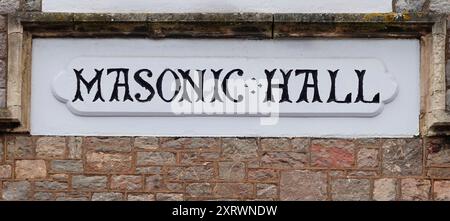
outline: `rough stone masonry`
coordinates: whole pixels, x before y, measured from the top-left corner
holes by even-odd
[[[23,134],[3,133],[0,137],[0,200],[128,200],[132,201],[179,200],[337,200],[450,200],[450,139],[446,137],[395,139],[331,139],[309,138],[217,138],[117,137],[46,137]],[[6,14],[18,11],[40,11],[41,0],[0,0],[0,106],[5,106],[7,49]],[[396,12],[423,12],[450,13],[450,4],[448,0],[394,0],[393,7]]]

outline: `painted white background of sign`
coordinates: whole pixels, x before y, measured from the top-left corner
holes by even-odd
[[[256,12],[279,13],[357,13],[392,12],[392,0],[43,0],[42,9],[45,12],[81,12],[85,13],[102,12],[145,12],[158,13],[203,12]]]
[[[227,40],[160,40],[138,39],[34,39],[33,44],[31,119],[31,133],[35,135],[121,135],[194,136],[303,136],[326,137],[410,137],[418,134],[419,118],[419,40],[383,40],[379,39],[349,40]],[[141,57],[156,56],[182,56],[189,57],[196,56],[213,57],[254,56],[270,58],[275,56],[295,58],[353,58],[357,59],[364,58],[378,59],[383,62],[398,84],[399,92],[395,100],[388,104],[380,115],[372,118],[345,117],[337,118],[312,117],[296,118],[288,117],[280,118],[276,125],[262,126],[258,117],[82,117],[74,115],[52,95],[52,79],[76,57],[94,57],[98,56]],[[276,50],[272,50],[275,44]]]

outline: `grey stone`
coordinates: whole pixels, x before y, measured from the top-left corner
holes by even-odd
[[[430,11],[440,13],[450,13],[450,1],[446,0],[430,0]]]
[[[4,32],[0,32],[0,58],[6,58],[7,56],[7,34]]]
[[[72,181],[72,186],[74,189],[89,190],[102,190],[106,189],[107,185],[107,177],[105,176],[87,176],[80,175],[76,176],[73,176]]]
[[[41,11],[42,1],[43,0],[25,0],[24,5],[24,7],[23,5],[25,11]]]
[[[423,166],[423,157],[422,150],[423,150],[420,139],[394,139],[390,140],[386,140],[382,148],[383,150],[382,171],[384,175],[397,175],[408,176],[421,175]]]
[[[227,159],[236,160],[250,160],[254,159],[258,157],[257,151],[258,147],[256,139],[252,138],[247,138],[243,139],[237,138],[224,138],[223,141],[223,148],[222,156]]]
[[[69,137],[68,140],[68,149],[69,153],[68,157],[71,159],[81,159],[82,155],[82,138],[80,137]]]
[[[7,73],[6,62],[4,60],[0,60],[0,88],[6,88],[6,71]]]
[[[123,200],[124,197],[122,193],[94,193],[92,196],[92,201],[119,201]]]
[[[326,173],[320,172],[311,171],[303,170],[298,170],[294,171],[287,171],[281,173],[280,189],[280,199],[290,201],[310,201],[325,200],[327,196],[327,177]]]
[[[186,193],[190,195],[191,196],[195,197],[210,196],[213,190],[213,185],[209,183],[191,183],[186,186]]]
[[[332,200],[341,201],[365,201],[369,200],[370,196],[370,183],[368,179],[337,179],[333,180],[331,186]]]
[[[31,192],[31,184],[27,181],[20,181],[18,182],[4,182],[3,184],[3,188],[2,199],[5,200],[13,201],[22,200],[28,200],[30,196]]]
[[[137,165],[166,165],[175,164],[176,160],[176,157],[174,153],[168,152],[138,152],[137,155]]]
[[[33,199],[39,201],[49,201],[53,200],[53,194],[48,192],[38,192],[34,194]]]
[[[11,13],[16,12],[19,8],[20,4],[20,0],[0,0],[0,13],[3,14]]]
[[[5,108],[6,106],[6,89],[0,88],[0,108]]]
[[[152,194],[128,194],[127,199],[129,201],[153,201],[155,200],[155,196]]]
[[[52,161],[51,162],[51,170],[52,172],[61,173],[79,173],[83,172],[83,164],[81,160],[54,160]]]
[[[397,0],[395,1],[394,10],[396,12],[418,12],[423,11],[424,5],[426,1],[427,0]]]
[[[68,185],[66,182],[50,181],[38,181],[40,182],[35,182],[35,189],[39,191],[40,190],[66,190],[68,189]]]
[[[183,201],[183,194],[178,194],[162,193],[158,193],[156,196],[156,200],[159,201]]]

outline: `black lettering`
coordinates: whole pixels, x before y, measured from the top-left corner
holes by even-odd
[[[305,77],[303,87],[297,103],[301,102],[305,102],[309,103],[308,96],[308,88],[310,87],[314,89],[313,101],[311,102],[321,102],[322,104],[322,101],[319,94],[318,83],[317,74],[318,76],[318,71],[316,70],[296,70],[296,76],[297,76],[301,74],[305,74]],[[312,75],[313,80],[313,84],[308,83],[309,81],[309,76]]]
[[[334,71],[328,70],[330,76],[331,84],[331,88],[329,97],[327,101],[327,103],[335,102],[336,103],[351,103],[351,101],[352,93],[348,93],[344,101],[340,101],[336,99],[336,78],[339,70]]]
[[[243,100],[243,96],[242,95],[238,95],[238,99],[236,99],[232,98],[230,94],[227,86],[227,82],[231,75],[236,72],[236,73],[238,76],[242,76],[243,75],[243,71],[240,69],[234,69],[227,73],[227,74],[224,78],[223,82],[222,83],[222,88],[223,92],[226,96],[229,99],[236,103],[241,102]]]
[[[157,87],[158,94],[162,100],[166,102],[170,102],[174,100],[174,99],[179,93],[181,89],[181,85],[180,80],[178,76],[173,70],[169,69],[165,69],[158,78],[156,87]],[[163,81],[164,75],[168,72],[170,72],[173,76],[175,80],[176,86],[176,90],[175,88],[174,95],[169,99],[165,99],[163,95],[162,88]]]
[[[73,69],[75,73],[77,80],[77,88],[75,96],[72,102],[74,102],[78,100],[84,101],[80,90],[81,84],[82,83],[84,84],[87,89],[88,94],[96,83],[97,85],[97,91],[94,97],[93,102],[97,101],[99,98],[102,102],[106,102],[105,101],[102,96],[101,91],[101,80],[102,74],[104,69],[99,70],[95,69],[96,74],[94,78],[91,81],[87,82],[81,75],[84,69],[80,69],[80,70]]]
[[[140,102],[146,102],[151,101],[155,93],[155,91],[151,85],[143,79],[140,75],[142,73],[147,73],[148,78],[149,77],[152,77],[152,73],[150,70],[146,69],[140,69],[134,74],[134,78],[137,83],[148,91],[149,91],[149,95],[144,99],[141,99],[142,95],[140,93],[136,93],[135,96],[136,100]]]
[[[355,70],[356,73],[358,77],[358,93],[356,98],[355,103],[361,102],[366,103],[380,103],[380,93],[378,93],[373,97],[372,101],[369,101],[365,100],[364,95],[364,85],[363,83],[366,70]]]
[[[281,103],[283,102],[287,102],[292,103],[292,102],[289,98],[288,83],[290,76],[293,70],[289,70],[286,72],[280,69],[281,72],[283,76],[283,84],[272,84],[272,80],[275,73],[277,69],[270,71],[269,72],[266,68],[265,72],[268,84],[267,88],[266,97],[264,101],[264,102],[273,101],[274,99],[272,93],[272,87],[278,88],[282,88],[282,93],[281,98],[279,102]]]
[[[192,86],[198,97],[197,102],[201,100],[202,101],[204,101],[204,95],[203,91],[204,77],[206,70],[196,70],[199,75],[199,85],[196,85],[190,76],[190,70],[183,71],[182,69],[178,69],[178,71],[181,75],[183,79],[183,92],[182,96],[179,101],[182,102],[185,98],[188,102],[192,103],[187,92],[187,83],[188,83]]]

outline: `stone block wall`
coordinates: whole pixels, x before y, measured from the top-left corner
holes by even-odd
[[[217,200],[442,200],[450,200],[450,137],[396,139],[332,139],[310,138],[208,138],[128,137],[58,137],[32,136],[25,134],[2,133],[0,137],[0,200]],[[40,11],[40,0],[0,0],[0,107],[5,105],[7,59],[6,14],[21,10]],[[450,13],[449,0],[394,0],[393,7],[396,12],[411,11],[431,11],[441,13]]]
[[[9,134],[1,136],[0,155],[1,200],[256,200],[450,200],[450,142],[449,138],[371,139],[268,138],[210,138],[126,137],[48,137]]]

